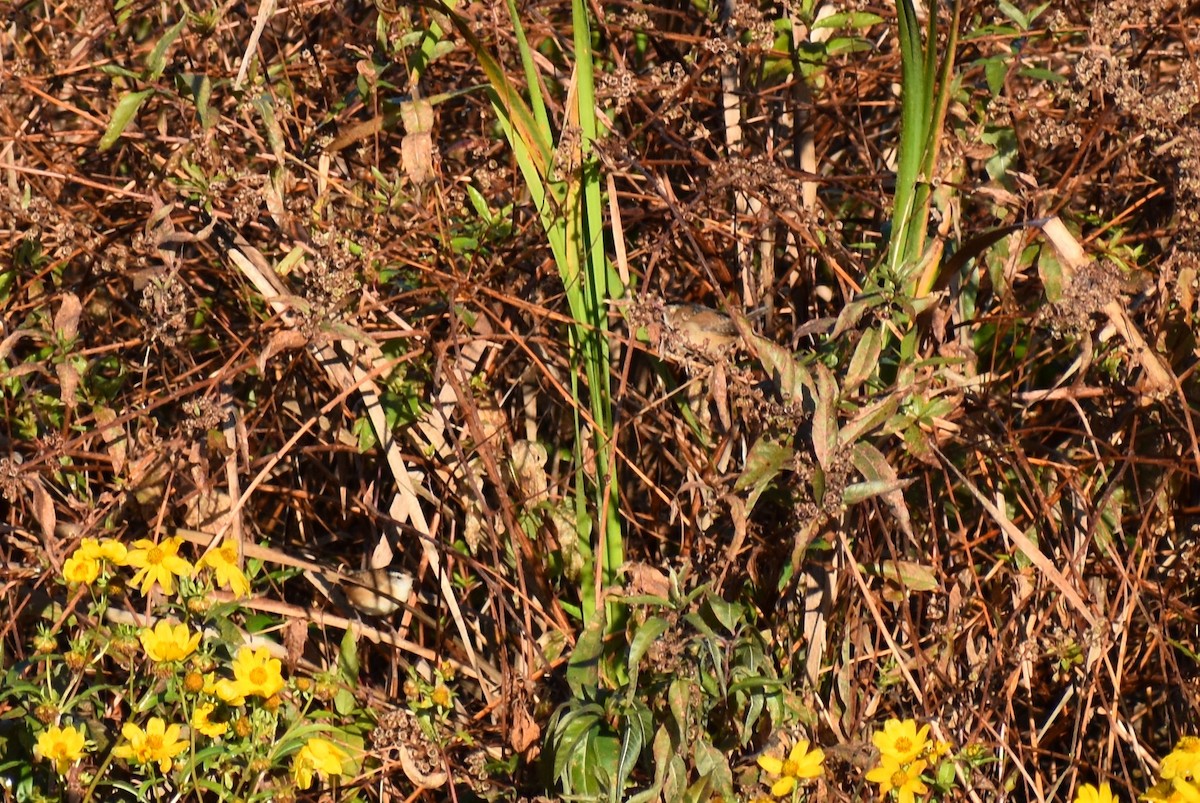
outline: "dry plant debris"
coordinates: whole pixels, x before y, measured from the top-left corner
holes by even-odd
[[[74,2],[22,0],[0,7],[0,692],[0,799],[110,800],[133,794],[209,799],[536,800],[603,795],[575,773],[571,750],[602,759],[636,731],[640,760],[617,766],[619,798],[861,800],[1195,800],[1200,722],[1200,467],[1197,317],[1200,294],[1200,79],[1193,8],[1172,0],[1063,7],[966,2],[941,160],[934,175],[931,232],[950,265],[928,300],[867,286],[887,237],[900,105],[895,9],[861,3],[591,4],[596,100],[611,129],[595,144],[603,178],[606,250],[629,293],[610,309],[615,441],[626,585],[604,589],[606,603],[630,600],[618,642],[645,663],[616,664],[580,620],[584,568],[598,532],[575,490],[597,480],[589,444],[563,285],[465,26],[523,93],[529,78],[507,4]],[[570,4],[533,0],[518,7],[558,139],[548,162],[566,176],[583,170]],[[347,605],[336,587],[361,569],[404,572],[373,618]],[[697,304],[720,325],[696,334]]]

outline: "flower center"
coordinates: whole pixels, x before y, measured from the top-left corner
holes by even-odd
[[[267,678],[266,670],[262,667],[253,667],[249,673],[249,677],[252,682],[257,685],[264,685]]]
[[[900,788],[905,786],[910,781],[905,770],[898,770],[890,777],[890,783],[893,788]]]
[[[912,748],[912,742],[906,737],[901,737],[896,740],[895,745],[896,751],[900,753],[908,753]]]
[[[164,558],[163,551],[157,546],[151,548],[147,553],[147,563],[153,565],[157,565],[161,564]]]
[[[146,744],[148,751],[157,752],[163,748],[162,736],[155,734],[148,734],[146,740]]]
[[[781,770],[781,775],[785,777],[796,777],[800,769],[799,762],[789,759],[788,759],[783,762]]]

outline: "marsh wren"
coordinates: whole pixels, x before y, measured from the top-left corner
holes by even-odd
[[[384,617],[391,615],[406,603],[411,593],[414,581],[411,574],[390,569],[386,567],[347,572],[342,577],[341,588],[348,602],[359,612],[370,615]]]

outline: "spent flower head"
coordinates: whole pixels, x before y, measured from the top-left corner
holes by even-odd
[[[809,751],[810,743],[806,740],[799,740],[785,760],[770,756],[760,756],[757,762],[761,768],[771,775],[780,776],[771,785],[771,794],[777,797],[783,797],[791,794],[801,780],[815,779],[823,773],[822,765],[825,757],[824,752],[819,748]]]
[[[65,775],[72,764],[82,758],[86,750],[86,739],[82,728],[52,726],[39,734],[34,749],[34,754],[37,758],[52,761],[59,775]]]
[[[174,592],[176,578],[190,576],[193,571],[192,565],[177,554],[183,539],[177,536],[168,538],[157,544],[147,539],[141,539],[134,542],[133,547],[126,556],[126,565],[138,568],[132,579],[132,584],[140,587],[141,593],[146,596],[156,580],[167,595]]]

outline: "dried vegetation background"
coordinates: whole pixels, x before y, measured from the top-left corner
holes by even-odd
[[[602,144],[615,261],[637,284],[629,308],[614,309],[614,381],[630,582],[652,590],[670,567],[755,605],[821,744],[855,746],[887,714],[927,719],[956,745],[979,744],[999,760],[980,769],[964,799],[1054,800],[1079,778],[1107,777],[1127,795],[1143,786],[1179,734],[1197,730],[1197,530],[1200,508],[1195,325],[1200,215],[1200,137],[1194,8],[1174,3],[1057,4],[1021,32],[992,3],[967,2],[938,191],[938,232],[952,248],[993,227],[1058,214],[1100,260],[1065,287],[1046,290],[1050,253],[1036,229],[1019,227],[978,260],[973,317],[936,313],[916,346],[927,367],[914,378],[947,403],[919,437],[891,439],[885,456],[906,485],[907,527],[882,503],[843,509],[832,491],[815,500],[798,459],[746,514],[746,488],[736,486],[748,444],[790,412],[772,407],[762,371],[734,350],[706,358],[684,343],[632,344],[625,317],[658,325],[664,300],[764,310],[755,329],[786,348],[848,354],[858,331],[823,338],[875,260],[886,223],[898,112],[894,8],[859,5],[886,18],[860,33],[862,45],[765,78],[781,7],[738,2],[723,23],[692,5],[597,4],[598,104],[613,115],[614,132]],[[154,52],[184,10],[175,3],[43,2],[7,3],[0,35],[0,551],[0,633],[7,667],[24,659],[41,600],[67,593],[54,579],[79,537],[231,532],[271,550],[255,592],[294,619],[350,611],[277,555],[351,569],[389,561],[414,574],[420,611],[369,624],[404,640],[367,651],[361,680],[384,722],[375,745],[386,762],[405,665],[450,657],[466,672],[455,724],[476,742],[432,757],[431,767],[491,798],[537,790],[534,762],[548,713],[565,692],[555,676],[579,629],[566,608],[580,601],[570,574],[573,413],[562,286],[469,49],[451,33],[416,87],[409,84],[412,30],[425,30],[436,8],[290,1],[260,20],[254,4],[196,5],[179,39]],[[530,0],[520,8],[553,98],[565,98],[569,75],[556,68],[571,38],[563,3]],[[459,12],[514,79],[522,75],[504,4],[473,3]],[[1140,361],[1100,312],[1116,298],[1172,381],[1148,388]],[[822,795],[848,800],[870,795],[849,758],[833,755]],[[1012,530],[1032,541],[1079,597],[1081,609],[1012,541]],[[325,622],[290,643],[296,657],[317,655],[341,633]],[[149,90],[118,140],[99,148],[115,109]],[[526,758],[510,776],[483,773],[479,749]],[[402,120],[397,99],[437,97],[431,120]],[[412,792],[410,781],[395,773],[366,783],[373,796]],[[396,440],[379,444],[367,421],[383,410]],[[732,86],[741,108],[731,119],[722,103]],[[536,540],[521,534],[528,516],[541,522]]]

